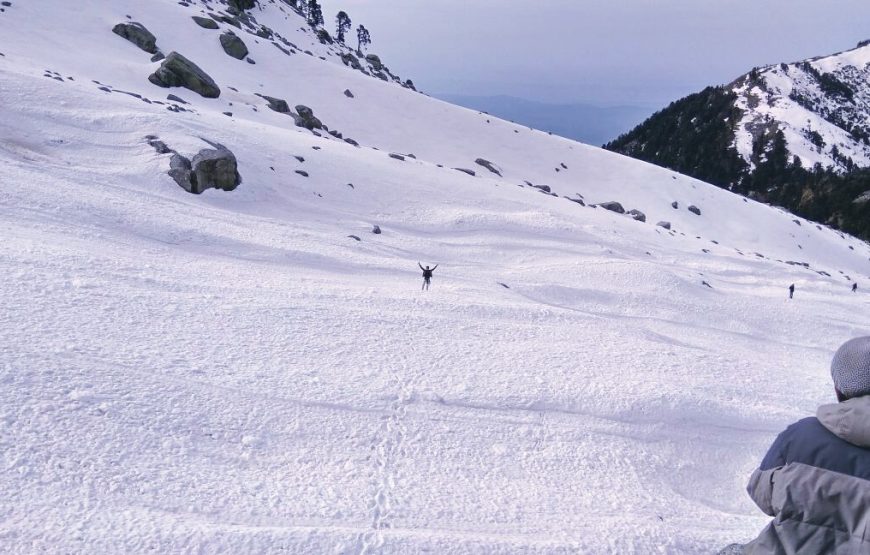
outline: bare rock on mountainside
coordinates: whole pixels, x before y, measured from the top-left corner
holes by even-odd
[[[375,71],[380,71],[383,69],[383,65],[378,55],[373,54],[369,54],[364,57],[369,63]]]
[[[220,35],[220,42],[222,47],[226,54],[239,60],[244,59],[248,54],[248,49],[244,42],[236,34],[231,31],[226,31]]]
[[[382,233],[381,228],[380,229],[379,225],[374,225],[372,229],[372,233],[378,235]]]
[[[200,194],[205,190],[211,188],[232,191],[241,183],[241,177],[237,169],[237,162],[233,153],[223,145],[209,142],[214,148],[208,149],[203,149],[190,160],[176,152],[170,160],[170,169],[169,174],[176,182],[180,186],[189,192],[195,194]]]
[[[475,159],[475,163],[485,168],[491,172],[501,177],[502,175],[500,171],[494,166],[492,162],[482,158]]]
[[[268,107],[272,110],[281,113],[290,113],[290,108],[286,101],[282,99],[265,95],[258,93],[254,94],[264,99],[268,102]]]
[[[256,0],[227,0],[228,5],[232,8],[240,12],[250,9],[254,8],[256,5]]]
[[[697,206],[691,205],[688,207],[688,211],[700,216],[701,215],[701,211]]]
[[[354,98],[354,94],[348,89],[346,89],[343,94],[348,98]]]
[[[216,21],[210,18],[203,17],[197,16],[192,16],[192,19],[201,27],[207,29],[215,30],[219,28]]]
[[[151,83],[164,88],[175,87],[183,87],[197,93],[206,98],[216,98],[220,96],[220,89],[211,77],[195,64],[180,54],[173,51],[163,61],[158,69],[148,78]]]
[[[319,129],[323,129],[323,124],[318,118],[314,116],[314,112],[311,108],[304,105],[298,105],[294,108],[296,109],[296,114],[294,114],[294,118],[296,126],[305,128],[310,130]]]
[[[457,171],[459,171],[471,176],[475,176],[477,174],[472,170],[464,168],[453,168]]]
[[[671,230],[671,223],[668,221],[659,221],[656,225],[663,228],[667,230]]]
[[[136,22],[119,23],[113,27],[112,31],[116,34],[127,40],[149,54],[155,54],[159,51],[156,46],[156,38],[143,24]]]
[[[596,205],[607,210],[620,214],[625,214],[625,210],[623,206],[619,202],[613,201],[608,202],[600,203]]]
[[[646,222],[646,215],[642,211],[635,209],[630,210],[626,213],[634,219],[634,220],[642,222]]]
[[[673,209],[677,209],[679,208],[679,204],[677,201],[673,201],[671,204],[671,205]]]

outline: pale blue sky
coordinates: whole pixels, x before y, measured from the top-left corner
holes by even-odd
[[[426,92],[474,95],[509,95],[547,102],[577,102],[658,106],[712,84],[727,83],[754,66],[801,59],[854,47],[859,40],[870,39],[870,0],[434,0],[321,0],[329,29],[339,8],[348,12],[355,25],[362,23],[373,33],[372,51],[380,54],[388,66],[403,77],[411,78]]]

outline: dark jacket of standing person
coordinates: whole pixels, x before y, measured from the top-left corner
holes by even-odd
[[[753,473],[748,486],[748,493],[762,511],[775,518],[755,540],[745,547],[746,554],[870,554],[870,336],[847,341],[835,354],[831,371],[839,403],[824,405],[818,409],[816,417],[805,418],[790,426],[777,437],[758,469]]]

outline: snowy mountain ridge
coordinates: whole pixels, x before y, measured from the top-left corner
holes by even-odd
[[[792,157],[797,157],[805,167],[810,168],[817,164],[843,171],[870,166],[870,51],[870,43],[865,41],[852,50],[789,64],[779,64],[757,69],[745,75],[728,87],[738,96],[735,105],[743,114],[735,129],[734,146],[750,169],[754,169],[759,153],[755,145],[773,128],[784,132],[788,150]]]
[[[377,58],[354,56],[313,29],[288,3],[151,0],[14,0],[0,12],[0,220],[4,239],[0,260],[0,463],[0,550],[16,553],[532,553],[707,553],[754,536],[766,520],[744,494],[745,481],[776,432],[832,396],[826,370],[833,347],[870,327],[864,284],[870,269],[870,246],[858,239],[678,173],[431,99],[385,71]],[[422,292],[419,265],[437,265],[431,291]]]

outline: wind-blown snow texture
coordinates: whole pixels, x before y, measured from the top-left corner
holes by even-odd
[[[220,49],[219,31],[200,28],[190,17],[223,5],[133,0],[61,2],[18,0],[0,14],[0,222],[0,305],[0,547],[14,553],[266,552],[315,553],[701,553],[753,537],[766,520],[743,493],[744,482],[777,431],[832,397],[826,367],[840,341],[868,331],[867,296],[849,293],[850,280],[866,277],[870,248],[860,241],[663,169],[455,107],[346,67],[287,7],[267,2],[252,15],[299,47],[289,56],[265,39],[237,30],[257,64],[231,59]],[[188,156],[215,140],[235,152],[244,181],[235,191],[190,195],[168,178],[169,155],[158,155],[143,139],[151,133]],[[179,51],[213,77],[223,92],[217,100],[149,84],[150,56],[110,31],[129,14],[155,34],[162,52]],[[360,148],[294,126],[292,118],[269,110],[255,92],[310,106],[323,122],[360,142]],[[647,223],[545,194],[524,180],[594,203],[615,200],[646,213]],[[421,293],[417,261],[439,264],[430,293]],[[185,98],[191,111],[175,113],[158,104],[170,92]],[[479,157],[496,164],[502,179],[474,162]],[[797,284],[795,301],[786,300],[786,286]],[[414,153],[400,162],[389,152]],[[653,224],[670,220],[673,233]]]
[[[755,71],[737,80],[731,88],[738,95],[735,106],[742,111],[743,116],[735,131],[734,146],[745,162],[754,168],[753,145],[758,135],[774,123],[783,132],[789,154],[799,158],[804,167],[811,168],[816,164],[838,170],[851,169],[846,165],[848,159],[858,167],[870,167],[870,75],[870,43],[864,43],[855,49],[798,63],[773,65]]]

